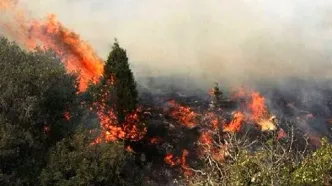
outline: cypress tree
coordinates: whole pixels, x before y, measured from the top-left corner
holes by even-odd
[[[103,84],[107,84],[107,80],[113,79],[113,83],[110,88],[110,92],[114,93],[113,105],[112,105],[116,113],[117,119],[120,124],[124,122],[127,114],[133,111],[137,108],[138,97],[137,86],[136,82],[135,82],[133,74],[130,68],[126,51],[122,48],[120,46],[116,38],[112,48],[112,50],[109,54],[108,58],[104,67],[104,73]]]

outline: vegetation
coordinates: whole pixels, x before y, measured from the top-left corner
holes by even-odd
[[[127,114],[134,111],[137,107],[138,99],[138,93],[136,87],[136,83],[132,72],[129,66],[128,59],[126,52],[123,48],[121,48],[117,40],[116,40],[109,55],[104,68],[104,76],[101,81],[101,85],[108,85],[107,90],[108,91],[113,92],[115,98],[111,100],[114,102],[117,119],[120,124],[124,122]],[[107,84],[111,78],[113,82],[109,85]]]
[[[43,170],[40,177],[41,185],[70,185],[74,186],[79,185],[85,186],[86,185],[131,185],[139,183],[139,179],[132,177],[130,179],[137,179],[130,182],[124,173],[123,170],[131,160],[131,155],[123,149],[123,144],[118,142],[110,143],[104,143],[93,145],[89,145],[93,139],[90,137],[88,132],[80,132],[69,138],[66,138],[56,144],[56,146],[49,151],[49,158],[46,166]],[[140,175],[138,171],[136,177]]]
[[[195,148],[204,150],[204,154],[195,158],[193,168],[187,165],[179,168],[193,173],[189,176],[182,176],[183,170],[179,175],[177,169],[161,165],[159,171],[152,163],[141,163],[148,161],[142,156],[137,156],[124,148],[124,142],[116,141],[93,143],[99,134],[84,124],[96,117],[91,114],[89,108],[93,102],[101,100],[105,92],[109,93],[105,101],[110,107],[115,108],[117,120],[120,124],[124,122],[127,115],[137,109],[138,101],[138,95],[134,78],[129,66],[127,55],[116,40],[105,64],[104,75],[97,85],[91,85],[88,90],[89,94],[78,94],[78,87],[77,74],[67,73],[61,60],[51,51],[37,50],[33,52],[28,52],[4,38],[0,38],[0,165],[0,185],[56,185],[60,186],[83,185],[97,186],[110,185],[161,185],[150,176],[164,174],[166,180],[172,180],[175,185],[296,185],[300,186],[315,185],[332,185],[332,146],[325,138],[321,142],[321,146],[317,149],[310,147],[305,135],[297,133],[291,124],[286,136],[279,140],[278,133],[265,133],[258,135],[234,134],[214,133],[214,146],[223,147],[222,157],[214,155],[215,151],[208,144],[198,144]],[[215,97],[214,103],[220,102],[222,93],[216,85],[213,92]],[[149,150],[158,155],[153,148],[149,146]],[[143,146],[140,142],[137,146]],[[218,107],[219,103],[213,106]]]

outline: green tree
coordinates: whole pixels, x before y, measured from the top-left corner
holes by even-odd
[[[85,185],[94,186],[108,186],[115,185],[113,186],[126,185],[139,185],[141,179],[141,175],[137,168],[131,164],[129,169],[126,165],[132,161],[132,155],[124,150],[122,142],[103,143],[97,144],[90,144],[93,139],[93,135],[86,131],[81,131],[69,138],[64,139],[58,143],[54,149],[50,153],[49,160],[46,168],[42,172],[41,177],[41,184],[45,186],[49,185],[62,186],[87,186]],[[130,172],[125,172],[125,170],[130,170]]]
[[[0,38],[0,123],[0,179],[1,185],[33,185],[36,181],[40,171],[45,162],[45,156],[50,146],[71,133],[74,129],[74,122],[65,118],[64,113],[69,112],[74,120],[77,101],[76,97],[77,87],[77,83],[76,76],[72,74],[67,74],[62,62],[56,57],[54,53],[49,51],[45,52],[40,50],[33,52],[28,52],[22,49],[16,44],[4,38]]]
[[[215,83],[215,85],[212,89],[210,93],[210,94],[212,97],[211,103],[210,106],[211,108],[215,108],[219,109],[217,108],[221,105],[221,101],[222,95],[223,94],[219,88],[219,87],[218,83]]]
[[[109,55],[104,68],[104,75],[102,81],[101,80],[102,85],[106,85],[109,83],[111,78],[112,83],[108,89],[109,92],[115,96],[115,98],[111,99],[112,104],[115,110],[118,121],[120,124],[124,122],[127,114],[133,111],[137,108],[138,97],[138,93],[136,87],[137,86],[132,72],[130,68],[126,51],[122,48],[120,46],[117,40],[116,40]]]
[[[321,147],[317,149],[314,153],[306,157],[294,172],[292,178],[292,185],[306,186],[313,185],[331,185],[332,183],[332,144],[330,144],[326,138],[323,138],[321,143]]]

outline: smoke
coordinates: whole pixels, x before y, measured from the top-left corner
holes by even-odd
[[[211,0],[207,1],[195,0],[169,0],[165,1],[145,0],[96,0],[92,1],[84,0],[22,0],[17,4],[34,16],[42,18],[50,12],[55,13],[63,24],[78,33],[91,44],[102,58],[106,58],[115,37],[119,40],[121,45],[127,50],[133,69],[137,78],[142,78],[146,76],[179,76],[190,77],[198,85],[215,82],[220,82],[231,85],[247,83],[252,83],[263,80],[274,82],[290,77],[323,79],[330,77],[332,73],[331,52],[331,33],[330,26],[332,19],[329,11],[332,7],[332,2],[327,0],[314,1],[304,0],[264,0]]]

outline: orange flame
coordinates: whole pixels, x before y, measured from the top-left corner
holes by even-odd
[[[127,139],[129,140],[136,141],[142,139],[147,131],[146,127],[138,128],[138,124],[140,123],[139,118],[140,109],[135,110],[135,111],[128,114],[127,115],[124,123],[119,123],[115,114],[113,106],[108,105],[107,102],[111,95],[107,88],[109,84],[113,86],[114,80],[113,76],[111,76],[106,83],[100,90],[101,90],[100,94],[101,98],[99,101],[94,103],[91,109],[97,113],[102,131],[102,135],[96,139],[94,143],[99,143],[103,141],[109,142],[110,141],[123,140]]]
[[[50,127],[47,125],[43,127],[44,132],[47,133],[50,131]]]
[[[101,58],[98,57],[95,52],[89,44],[81,39],[79,35],[73,32],[67,28],[56,19],[55,15],[50,14],[45,21],[41,21],[25,16],[24,11],[20,10],[12,1],[6,0],[1,0],[1,8],[8,11],[14,15],[14,24],[6,24],[7,31],[9,31],[12,37],[21,43],[29,50],[34,50],[37,45],[42,49],[46,50],[50,49],[56,52],[63,62],[68,72],[79,72],[78,77],[80,82],[79,87],[79,91],[85,91],[90,80],[95,84],[103,74],[104,63]],[[103,131],[102,136],[96,139],[94,143],[99,143],[104,140],[107,141],[113,141],[117,139],[137,139],[141,137],[142,133],[139,133],[135,123],[138,122],[137,117],[137,113],[133,113],[127,116],[126,123],[121,126],[117,123],[113,110],[108,108],[102,103],[95,103],[96,110]],[[70,119],[69,113],[65,113],[64,118]],[[108,92],[105,92],[103,96],[108,96]],[[111,83],[115,80],[111,78]]]
[[[150,142],[150,144],[159,144],[164,140],[162,138],[158,137],[154,137],[149,140]]]
[[[79,72],[80,85],[79,90],[84,91],[87,87],[89,81],[96,83],[98,78],[102,76],[104,63],[102,59],[97,56],[95,52],[89,44],[81,39],[79,35],[67,28],[56,19],[55,15],[50,14],[44,22],[26,16],[24,11],[19,9],[15,4],[15,2],[8,0],[1,0],[0,6],[2,10],[7,10],[12,14],[14,14],[14,23],[5,23],[7,30],[12,37],[20,43],[24,45],[28,50],[33,50],[36,46],[40,46],[42,49],[46,50],[50,49],[56,52],[56,53],[64,62],[68,72]]]
[[[185,175],[187,176],[191,176],[193,173],[190,169],[189,165],[187,163],[187,158],[189,154],[189,151],[185,149],[184,149],[182,153],[181,160],[181,166],[183,170]]]
[[[212,125],[208,127],[212,127],[214,130],[218,129],[218,128],[220,125],[219,119],[217,115],[218,114],[216,114],[213,112],[210,112],[206,113],[204,118],[205,118],[209,121],[209,125]]]
[[[263,97],[257,92],[252,92],[251,95],[251,102],[248,106],[252,113],[252,120],[256,121],[256,122],[262,119],[267,113],[267,111],[265,105],[265,101],[264,97]]]
[[[179,164],[180,160],[176,158],[175,158],[173,154],[167,154],[164,159],[165,163],[168,164],[173,167],[174,166],[178,164]]]
[[[216,143],[214,143],[214,140],[211,132],[209,131],[203,131],[200,136],[199,141],[200,142],[198,152],[200,157],[204,157],[204,155],[209,154],[210,154],[213,159],[220,162],[224,160],[225,158],[227,149],[227,145],[221,144],[216,145]]]
[[[126,149],[128,152],[135,153],[135,152],[131,146],[127,146]]]
[[[176,119],[183,124],[188,127],[191,128],[196,126],[196,121],[197,113],[196,113],[189,108],[190,107],[183,106],[177,103],[173,100],[172,100],[168,102],[173,108],[173,109],[170,114],[171,114],[172,117]]]
[[[139,123],[137,116],[137,111],[128,115],[126,118],[126,122],[120,126],[119,125],[114,114],[111,110],[105,111],[104,112],[104,108],[97,108],[97,114],[100,120],[101,126],[103,130],[102,139],[106,141],[107,142],[111,141],[115,141],[119,139],[123,139],[138,140],[142,139],[144,135],[146,133],[146,129],[145,126],[142,130],[137,128],[136,124]],[[101,139],[96,140],[100,142]]]
[[[64,115],[64,117],[68,122],[71,118],[71,116],[69,112],[65,112]]]
[[[203,131],[201,135],[199,141],[201,142],[199,143],[206,144],[211,144],[213,143],[213,139],[210,133],[206,131]]]
[[[282,129],[280,129],[277,133],[277,138],[278,140],[286,137],[287,136],[286,132]]]
[[[233,114],[234,119],[228,124],[224,127],[224,131],[229,132],[238,132],[241,128],[241,126],[244,120],[244,114],[240,112],[237,112]]]
[[[181,166],[182,169],[184,174],[188,176],[192,175],[192,171],[190,169],[189,165],[187,163],[187,158],[189,154],[189,151],[185,149],[182,152],[182,153],[181,157],[176,157],[172,154],[167,154],[164,159],[164,162],[172,167],[177,166]]]

